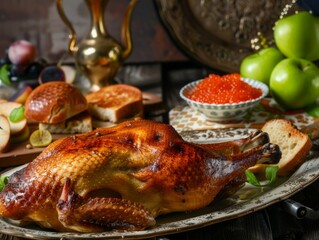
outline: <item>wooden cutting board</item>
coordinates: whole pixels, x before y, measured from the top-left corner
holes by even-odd
[[[15,166],[30,162],[42,152],[44,148],[28,148],[29,141],[28,140],[23,142],[15,144],[11,144],[9,149],[8,151],[4,153],[0,153],[0,168],[4,167],[8,167]],[[63,137],[70,136],[66,134],[53,134],[52,137],[53,137],[53,141]],[[30,132],[33,132],[36,128],[37,130],[37,125],[31,124],[30,126],[29,124]]]

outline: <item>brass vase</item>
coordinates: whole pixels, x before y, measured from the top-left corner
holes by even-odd
[[[132,41],[130,28],[131,16],[133,10],[138,1],[139,0],[131,0],[124,15],[121,32],[122,36],[122,44],[119,43],[107,33],[104,21],[104,12],[109,0],[85,0],[86,3],[91,15],[91,26],[90,31],[87,37],[77,44],[77,35],[71,23],[64,12],[62,4],[62,0],[56,0],[58,12],[62,20],[70,32],[68,49],[75,56],[75,63],[80,72],[85,75],[91,84],[89,91],[96,91],[105,86],[110,85],[115,83],[114,78],[117,73],[120,66],[131,53],[132,51]]]

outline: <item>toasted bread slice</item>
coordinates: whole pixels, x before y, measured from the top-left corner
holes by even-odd
[[[274,120],[267,121],[262,128],[262,131],[267,132],[270,138],[270,142],[278,145],[282,153],[282,156],[278,164],[279,168],[277,175],[280,176],[286,176],[290,174],[304,162],[312,146],[312,142],[309,137],[309,136],[303,133],[294,126],[289,120],[281,119],[272,119]],[[255,173],[265,173],[265,168],[270,165],[264,164],[258,164],[248,169]]]
[[[80,113],[65,121],[64,122],[55,124],[39,123],[39,129],[42,130],[47,130],[51,133],[56,134],[68,134],[83,133],[87,132],[92,131],[93,127],[92,126],[92,120],[91,115],[87,112],[89,111],[85,111],[81,113]]]
[[[105,87],[96,92],[91,93],[86,96],[88,103],[89,107],[88,109],[92,116],[93,116],[100,120],[114,122],[114,123],[118,122],[123,119],[143,113],[143,103],[142,92],[137,88],[129,85],[123,84],[118,84]]]

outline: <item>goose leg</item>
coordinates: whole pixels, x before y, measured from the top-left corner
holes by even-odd
[[[141,230],[151,226],[155,225],[155,220],[148,210],[141,205],[136,203],[133,203],[127,200],[118,198],[97,198],[85,199],[73,191],[71,187],[71,183],[70,179],[67,179],[60,198],[57,205],[57,209],[60,221],[64,226],[80,232],[90,232],[94,231],[98,232],[116,229],[117,230]]]
[[[230,141],[217,143],[207,144],[197,144],[200,146],[206,149],[208,149],[215,152],[219,154],[228,156],[231,155],[235,155],[263,145],[267,143],[269,143],[269,137],[267,133],[260,130],[256,130],[256,131],[252,133],[247,137]]]

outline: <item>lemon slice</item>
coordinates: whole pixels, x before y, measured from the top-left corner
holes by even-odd
[[[35,130],[31,135],[29,139],[30,143],[33,147],[44,147],[49,145],[52,141],[52,137],[51,133],[47,130]]]

